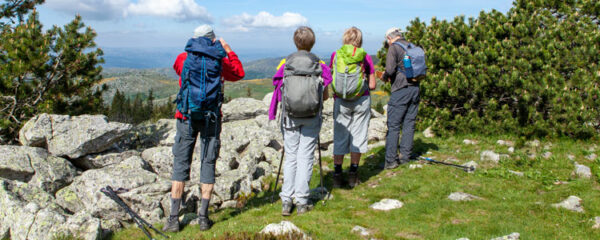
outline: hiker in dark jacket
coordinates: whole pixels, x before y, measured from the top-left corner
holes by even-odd
[[[405,53],[401,46],[392,43],[397,42],[408,44],[399,28],[391,28],[386,33],[387,46],[389,46],[386,59],[386,68],[381,80],[391,82],[391,96],[388,103],[387,114],[387,123],[388,131],[386,137],[386,142],[385,169],[393,169],[404,163],[408,162],[412,152],[416,118],[420,99],[419,96],[419,82],[411,79],[407,79],[404,73],[398,70],[399,67],[403,67],[403,60]],[[398,147],[399,133],[402,126],[402,137],[400,143],[400,152],[401,156],[398,155]]]
[[[190,168],[196,140],[198,134],[200,134],[204,145],[207,143],[201,158],[201,184],[202,196],[200,208],[198,212],[199,220],[199,226],[201,230],[208,230],[213,225],[208,216],[208,208],[215,180],[215,167],[216,161],[219,155],[220,145],[219,137],[221,130],[221,116],[216,122],[210,121],[206,124],[207,119],[195,119],[192,121],[188,119],[178,110],[175,116],[177,120],[175,142],[172,149],[174,157],[173,171],[172,175],[171,208],[170,214],[163,230],[173,232],[179,231],[179,224],[178,215],[184,190],[185,182],[190,180]],[[230,47],[223,39],[217,40],[211,27],[207,25],[202,25],[195,30],[194,37],[189,41],[199,45],[212,42],[213,47],[220,51],[226,52],[226,57],[222,59],[221,64],[222,67],[221,74],[222,79],[229,81],[236,81],[242,79],[245,75],[242,64]],[[179,83],[182,87],[182,80],[181,76],[188,53],[184,52],[179,55],[176,60],[173,67],[176,72],[180,77]],[[196,47],[188,43],[187,49]],[[190,69],[199,71],[201,69]]]

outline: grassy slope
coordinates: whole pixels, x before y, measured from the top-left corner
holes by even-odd
[[[187,226],[179,234],[171,234],[172,239],[209,239],[215,237],[222,237],[227,233],[256,233],[269,223],[289,220],[317,239],[360,239],[350,231],[356,224],[371,229],[377,239],[456,239],[462,237],[473,239],[487,239],[516,232],[521,233],[522,239],[597,239],[600,230],[592,230],[590,218],[600,215],[600,189],[595,176],[592,181],[572,178],[573,163],[566,156],[572,154],[577,162],[585,164],[595,169],[598,165],[583,157],[591,153],[592,143],[567,140],[552,140],[553,145],[550,150],[554,155],[549,159],[538,157],[532,160],[526,157],[528,153],[536,153],[540,156],[544,148],[518,148],[509,160],[504,160],[497,166],[480,162],[477,151],[492,150],[501,153],[508,153],[507,147],[495,145],[496,140],[503,138],[477,136],[425,139],[419,133],[416,138],[416,151],[429,152],[440,161],[455,157],[461,163],[474,160],[480,163],[480,169],[474,174],[469,174],[457,169],[436,165],[425,165],[423,169],[410,170],[407,165],[394,170],[381,171],[378,165],[383,161],[384,149],[380,147],[372,150],[361,164],[360,176],[363,183],[353,190],[334,189],[334,198],[324,206],[319,203],[314,211],[302,216],[280,217],[280,200],[271,206],[268,202],[269,193],[254,197],[243,209],[223,210],[211,215],[217,224],[208,232],[199,232],[196,226]],[[559,202],[571,195],[576,195],[583,199],[584,213],[576,213],[554,208],[550,204]],[[383,198],[398,199],[405,203],[403,208],[387,212],[379,212],[368,209],[369,205]],[[485,198],[485,200],[466,202],[453,202],[447,199],[448,194],[456,191],[462,191]],[[141,231],[132,227],[115,234],[112,239],[145,239]],[[461,144],[464,138],[479,140],[479,144],[474,146]],[[508,169],[525,172],[524,178],[508,173]],[[316,167],[311,185],[316,186],[318,182],[318,172]],[[331,187],[330,172],[326,175],[326,185]],[[327,165],[333,170],[331,159],[326,158]],[[568,183],[556,185],[557,180]],[[549,142],[541,142],[543,146]]]

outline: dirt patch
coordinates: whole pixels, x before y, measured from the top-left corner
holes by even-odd
[[[399,237],[401,239],[424,239],[424,237],[418,233],[414,232],[411,233],[407,232],[399,232],[398,234],[397,232],[395,236]]]

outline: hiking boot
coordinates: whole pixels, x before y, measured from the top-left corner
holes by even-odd
[[[211,221],[207,216],[200,216],[199,215],[198,220],[199,218],[198,225],[201,231],[205,231],[210,229],[212,227],[213,223],[212,219]]]
[[[290,216],[292,211],[293,205],[292,203],[288,201],[284,201],[282,204],[282,216]]]
[[[410,162],[411,161],[407,158],[401,158],[396,161],[400,164],[399,165],[405,164]]]
[[[360,181],[358,177],[358,172],[349,172],[348,175],[348,179],[350,188],[354,188],[356,186],[360,183]]]
[[[343,177],[341,173],[334,173],[333,178],[333,188],[341,188],[343,185]]]
[[[388,170],[397,168],[399,165],[398,160],[397,162],[396,160],[392,162],[388,162],[386,161],[384,166],[384,170]]]
[[[163,232],[179,232],[180,228],[180,223],[178,218],[176,217],[168,217],[166,222],[163,228],[162,229]]]
[[[301,215],[314,209],[314,205],[309,203],[305,204],[302,204],[297,206],[297,214],[300,215]]]

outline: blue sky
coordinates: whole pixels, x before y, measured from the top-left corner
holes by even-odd
[[[295,49],[292,40],[293,30],[299,25],[308,25],[316,31],[317,42],[313,51],[323,55],[339,48],[343,31],[350,26],[356,26],[364,32],[364,48],[373,55],[380,48],[384,33],[389,27],[398,27],[405,28],[409,21],[417,17],[428,22],[434,16],[440,19],[451,19],[456,15],[477,16],[481,10],[487,11],[495,9],[506,13],[512,5],[512,0],[425,0],[415,1],[367,0],[339,0],[265,1],[251,0],[243,1],[223,0],[215,1],[193,0],[46,0],[46,3],[38,8],[41,21],[46,25],[62,25],[73,19],[74,15],[79,13],[83,18],[85,23],[95,29],[98,34],[96,41],[101,48],[119,48],[134,49],[141,48],[147,51],[166,49],[181,49],[198,25],[206,23],[213,25],[218,36],[225,38],[240,56],[262,53],[262,55],[275,57],[287,55]]]

